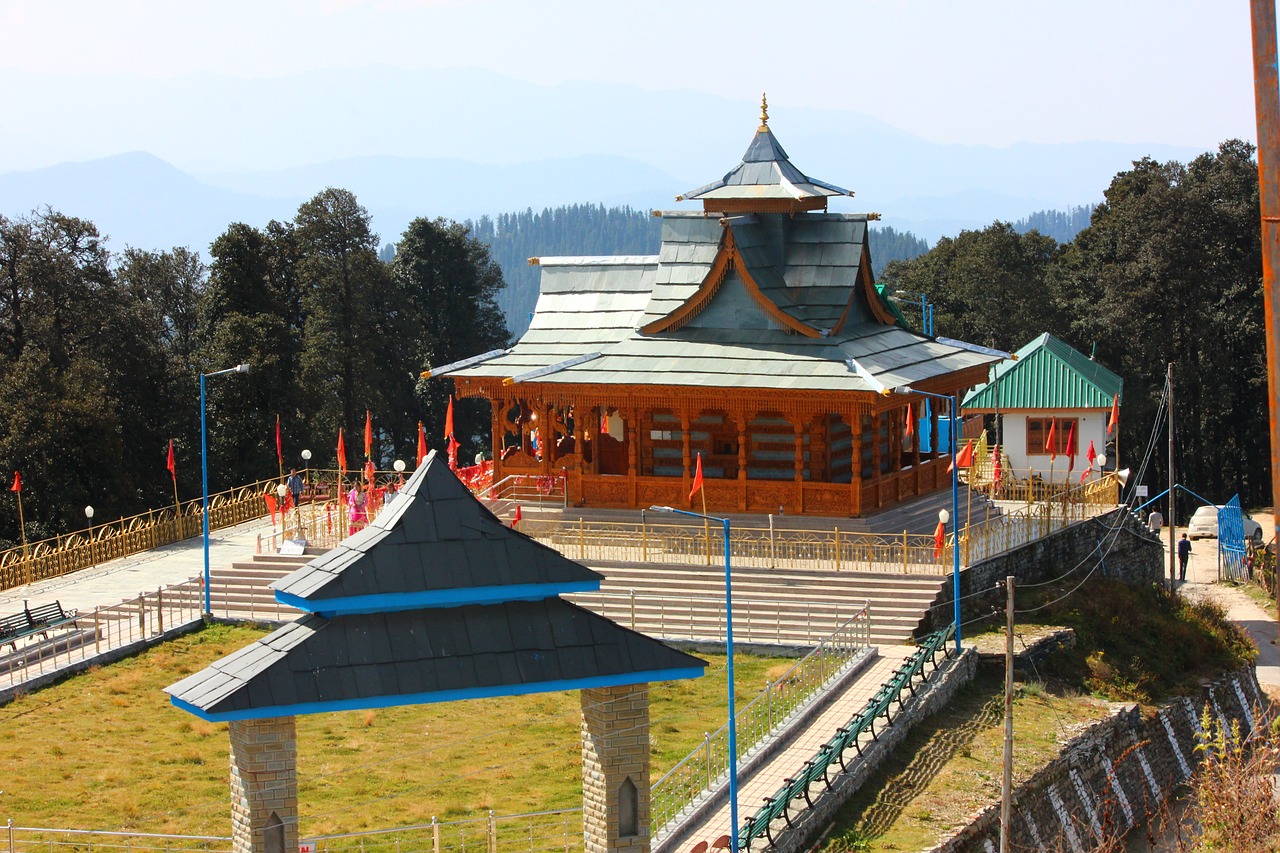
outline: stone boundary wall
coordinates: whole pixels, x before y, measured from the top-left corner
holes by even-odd
[[[1147,816],[1155,813],[1177,786],[1189,778],[1200,761],[1196,748],[1204,710],[1227,726],[1238,722],[1242,734],[1252,731],[1257,710],[1267,705],[1250,664],[1210,682],[1196,697],[1176,699],[1159,707],[1155,713],[1144,718],[1136,705],[1118,705],[1108,719],[1095,724],[1066,744],[1060,755],[1015,790],[1009,842],[1011,849],[1060,849],[1078,852],[1098,847],[1100,840],[1145,823]],[[925,853],[985,853],[999,849],[1000,805],[998,801],[973,815],[971,822]]]
[[[1079,565],[1064,581],[1081,580],[1096,567],[1095,575],[1135,585],[1145,585],[1163,581],[1164,545],[1124,506],[1110,512],[1079,522],[1013,550],[961,569],[960,590],[965,621],[996,607],[1003,610],[1005,593],[995,587],[1009,575],[1015,576],[1020,584],[1040,583],[1055,579]],[[947,582],[917,630],[917,635],[939,629],[953,621],[953,587]],[[1099,555],[1105,554],[1099,566]]]
[[[810,788],[814,806],[805,809],[803,800],[793,803],[790,810],[792,826],[777,826],[782,821],[775,822],[774,846],[768,849],[767,838],[759,838],[751,844],[755,850],[773,853],[801,853],[816,841],[840,807],[848,801],[891,755],[913,726],[939,710],[949,702],[957,690],[972,679],[977,669],[978,656],[974,648],[967,648],[957,657],[949,657],[923,685],[917,684],[916,691],[895,714],[891,726],[880,727],[877,739],[863,748],[861,756],[849,762],[849,771],[836,774],[830,790],[824,790],[820,781],[815,781]]]

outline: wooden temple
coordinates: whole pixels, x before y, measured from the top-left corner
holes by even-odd
[[[568,500],[578,506],[636,508],[658,505],[688,506],[697,457],[701,454],[708,511],[855,516],[949,485],[948,460],[920,450],[920,429],[906,430],[908,406],[916,418],[926,417],[922,397],[890,393],[905,388],[959,396],[985,380],[994,355],[912,331],[874,283],[866,229],[876,215],[828,212],[828,198],[853,193],[806,176],[790,162],[768,125],[766,102],[759,126],[741,163],[719,180],[676,198],[701,202],[701,211],[662,212],[662,243],[657,256],[534,258],[541,269],[540,294],[529,329],[514,346],[429,371],[427,375],[452,377],[458,397],[484,397],[491,402],[495,481],[509,475],[565,476]]]

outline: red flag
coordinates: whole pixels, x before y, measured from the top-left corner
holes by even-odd
[[[692,502],[694,495],[703,488],[703,474],[700,451],[697,453],[696,469],[692,487],[689,497],[689,501]]]
[[[1056,444],[1055,440],[1056,426],[1056,418],[1051,418],[1050,428],[1046,436],[1044,450],[1049,453],[1051,457],[1051,461],[1056,460]]]
[[[608,424],[609,420],[607,413],[602,410],[600,421],[600,428],[599,433],[602,435],[609,435],[609,428]]]
[[[371,459],[371,454],[373,437],[371,417],[371,413],[368,409],[366,412],[366,420],[364,436],[364,444],[366,459]]]
[[[428,453],[423,424],[420,420],[419,424],[417,454],[417,466],[421,466]]]
[[[1087,467],[1081,471],[1083,472],[1080,477],[1080,483],[1084,484],[1088,478],[1091,472],[1091,467]]]
[[[167,464],[167,468],[170,472],[172,477],[176,480],[176,467],[173,443],[173,439],[170,439],[168,445]]]
[[[934,559],[940,558],[945,547],[946,541],[945,526],[943,522],[939,521],[935,534],[934,549]]]
[[[274,525],[276,521],[276,516],[279,506],[277,498],[274,494],[268,493],[264,494],[265,503],[270,512],[272,524]]]
[[[337,458],[340,472],[345,474],[347,467],[347,463],[343,430],[340,426],[337,445]]]
[[[1118,394],[1117,392],[1113,398],[1113,403],[1108,423],[1107,432],[1109,436],[1118,422],[1119,418],[1118,399]]]
[[[365,480],[372,486],[376,478],[376,470],[372,460],[367,460],[364,470]]]
[[[1097,457],[1093,441],[1090,440],[1086,453],[1086,457],[1089,467],[1091,467],[1095,464]]]
[[[10,489],[11,492],[18,493],[22,492],[22,485],[19,471],[15,471],[13,483]]]
[[[992,460],[993,468],[993,482],[998,488],[1002,479],[1002,468],[999,447],[997,446],[993,448]]]
[[[955,467],[966,468],[973,465],[974,443],[971,438],[964,448],[957,454],[954,466],[949,467],[948,474]]]
[[[512,528],[516,528],[522,519],[521,506],[517,505],[512,519],[510,525]]]
[[[914,433],[915,425],[914,406],[909,404],[906,408],[904,438],[908,438]]]
[[[282,465],[282,444],[280,422],[280,418],[277,414],[275,428],[275,437],[278,460]]]
[[[1065,452],[1069,460],[1068,473],[1073,470],[1075,462],[1075,420],[1073,419],[1070,425]]]
[[[450,435],[447,444],[448,461],[450,469],[456,472],[458,468],[458,459],[457,454],[460,444]]]
[[[444,432],[444,437],[449,438],[454,436],[453,398],[450,394],[446,418]]]

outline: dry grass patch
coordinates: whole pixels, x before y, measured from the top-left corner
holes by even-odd
[[[163,687],[264,635],[264,629],[214,625],[115,664],[79,675],[0,707],[0,765],[3,769],[4,813],[18,825],[223,835],[229,833],[228,748],[226,724],[209,724],[171,706]],[[580,806],[579,693],[574,692],[307,716],[298,718],[300,793],[303,833],[317,834],[475,817],[492,808],[500,814]],[[651,747],[655,779],[725,721],[724,656],[702,655],[710,663],[702,680],[654,685],[651,692]],[[750,700],[778,659],[737,656],[738,702]]]

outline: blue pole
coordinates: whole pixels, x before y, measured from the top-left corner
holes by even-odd
[[[922,334],[929,335],[928,318],[928,314],[927,299],[926,295],[922,293],[920,299],[921,303],[922,321],[922,325],[921,330]]]
[[[737,747],[734,660],[734,648],[732,620],[730,541],[730,519],[723,518],[724,541],[726,604],[726,643],[728,690],[728,731],[730,760],[729,777],[729,793],[731,813],[731,828],[730,839],[731,853],[738,853]]]
[[[950,451],[952,471],[952,509],[953,531],[953,583],[955,648],[957,655],[961,652],[961,608],[960,577],[959,526],[958,505],[958,468],[956,464],[957,459],[958,423],[958,398],[954,395],[950,396],[951,405],[951,443]]]
[[[202,474],[202,497],[203,547],[204,614],[211,615],[210,567],[209,519],[208,508],[208,474],[207,451],[206,402],[205,392],[206,388],[206,376],[202,373],[200,377],[201,452]]]

